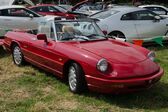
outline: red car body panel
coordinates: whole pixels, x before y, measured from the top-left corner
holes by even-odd
[[[75,19],[73,18],[77,17],[77,15],[68,13],[67,11],[67,13],[63,12],[41,12],[35,11],[36,13],[46,16],[44,15],[49,15],[60,16],[65,17],[69,19]],[[29,7],[29,9],[32,9],[37,7],[46,6],[55,6],[55,4],[40,4],[36,6]]]
[[[25,60],[30,62],[35,65],[48,71],[55,74],[60,77],[64,77],[64,65],[68,62],[72,60],[76,62],[81,65],[85,74],[85,78],[88,86],[90,90],[106,93],[121,91],[131,91],[144,88],[149,87],[160,79],[163,74],[163,69],[158,65],[146,57],[148,56],[149,50],[132,44],[117,41],[112,39],[95,41],[75,42],[56,42],[52,40],[48,39],[48,44],[41,40],[37,40],[35,35],[22,32],[8,32],[5,36],[4,44],[7,49],[11,51],[11,47],[14,42],[19,45],[24,55]],[[96,66],[98,61],[103,58],[108,59],[109,66],[108,70],[104,73],[97,70]]]

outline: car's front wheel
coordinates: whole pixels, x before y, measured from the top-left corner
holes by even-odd
[[[74,93],[80,93],[86,90],[86,83],[84,73],[80,65],[76,63],[71,63],[68,70],[68,80],[70,92],[71,91]]]
[[[12,52],[13,60],[15,64],[19,66],[24,64],[24,59],[23,55],[19,46],[15,44],[13,47]]]

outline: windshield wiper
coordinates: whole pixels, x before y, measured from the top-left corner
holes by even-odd
[[[77,39],[81,39],[87,41],[89,41],[89,38],[82,36],[75,36],[73,37],[63,38],[60,40],[68,40]]]
[[[96,36],[100,36],[106,38],[104,39],[108,39],[108,37],[106,36],[95,34],[89,34],[91,35],[87,35],[87,37],[91,37],[94,36],[92,37]]]
[[[98,36],[100,35],[97,34],[89,34],[91,35],[87,35],[87,37]]]
[[[82,39],[87,41],[91,40],[90,39],[84,36],[75,36],[76,39]]]

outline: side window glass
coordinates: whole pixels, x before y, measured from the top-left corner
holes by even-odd
[[[38,11],[41,12],[49,12],[49,11],[48,7],[44,6],[40,7],[38,7]]]
[[[48,7],[49,12],[61,12],[55,8],[51,7]]]
[[[4,12],[6,12],[5,16],[9,16],[18,17],[29,17],[30,14],[25,10],[21,8],[10,8],[12,9],[7,9],[7,12],[5,9]]]
[[[132,13],[126,13],[128,14],[124,14],[121,18],[121,20],[135,20],[135,16],[134,18]]]
[[[8,9],[5,9],[0,11],[0,16],[8,16],[9,14],[8,13]]]
[[[143,11],[137,11],[133,13],[133,18],[134,16],[135,20],[153,20],[155,17],[155,15],[149,11],[145,10],[141,10]]]

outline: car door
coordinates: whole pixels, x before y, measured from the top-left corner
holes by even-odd
[[[1,10],[0,21],[0,26],[8,29],[37,29],[38,26],[37,19],[36,20],[37,16],[26,9],[24,8],[11,8],[7,9]]]
[[[137,11],[132,13],[132,17],[133,16],[135,21],[134,23],[136,27],[138,34],[138,35],[141,39],[153,37],[157,36],[161,36],[165,35],[168,29],[166,23],[165,19],[161,19],[159,16],[154,13],[150,12],[152,11],[144,10],[140,10],[142,11]]]
[[[53,29],[50,30],[51,33],[48,33],[47,36],[47,42],[46,42],[43,40],[38,40],[37,37],[32,37],[30,41],[29,48],[30,51],[32,51],[31,58],[32,61],[33,59],[33,63],[37,65],[38,66],[42,67],[47,70],[51,72],[53,72],[60,76],[62,76],[62,66],[63,64],[61,62],[62,57],[63,57],[60,53],[55,50],[56,48],[58,49],[57,47],[59,43],[58,44],[55,40]]]

